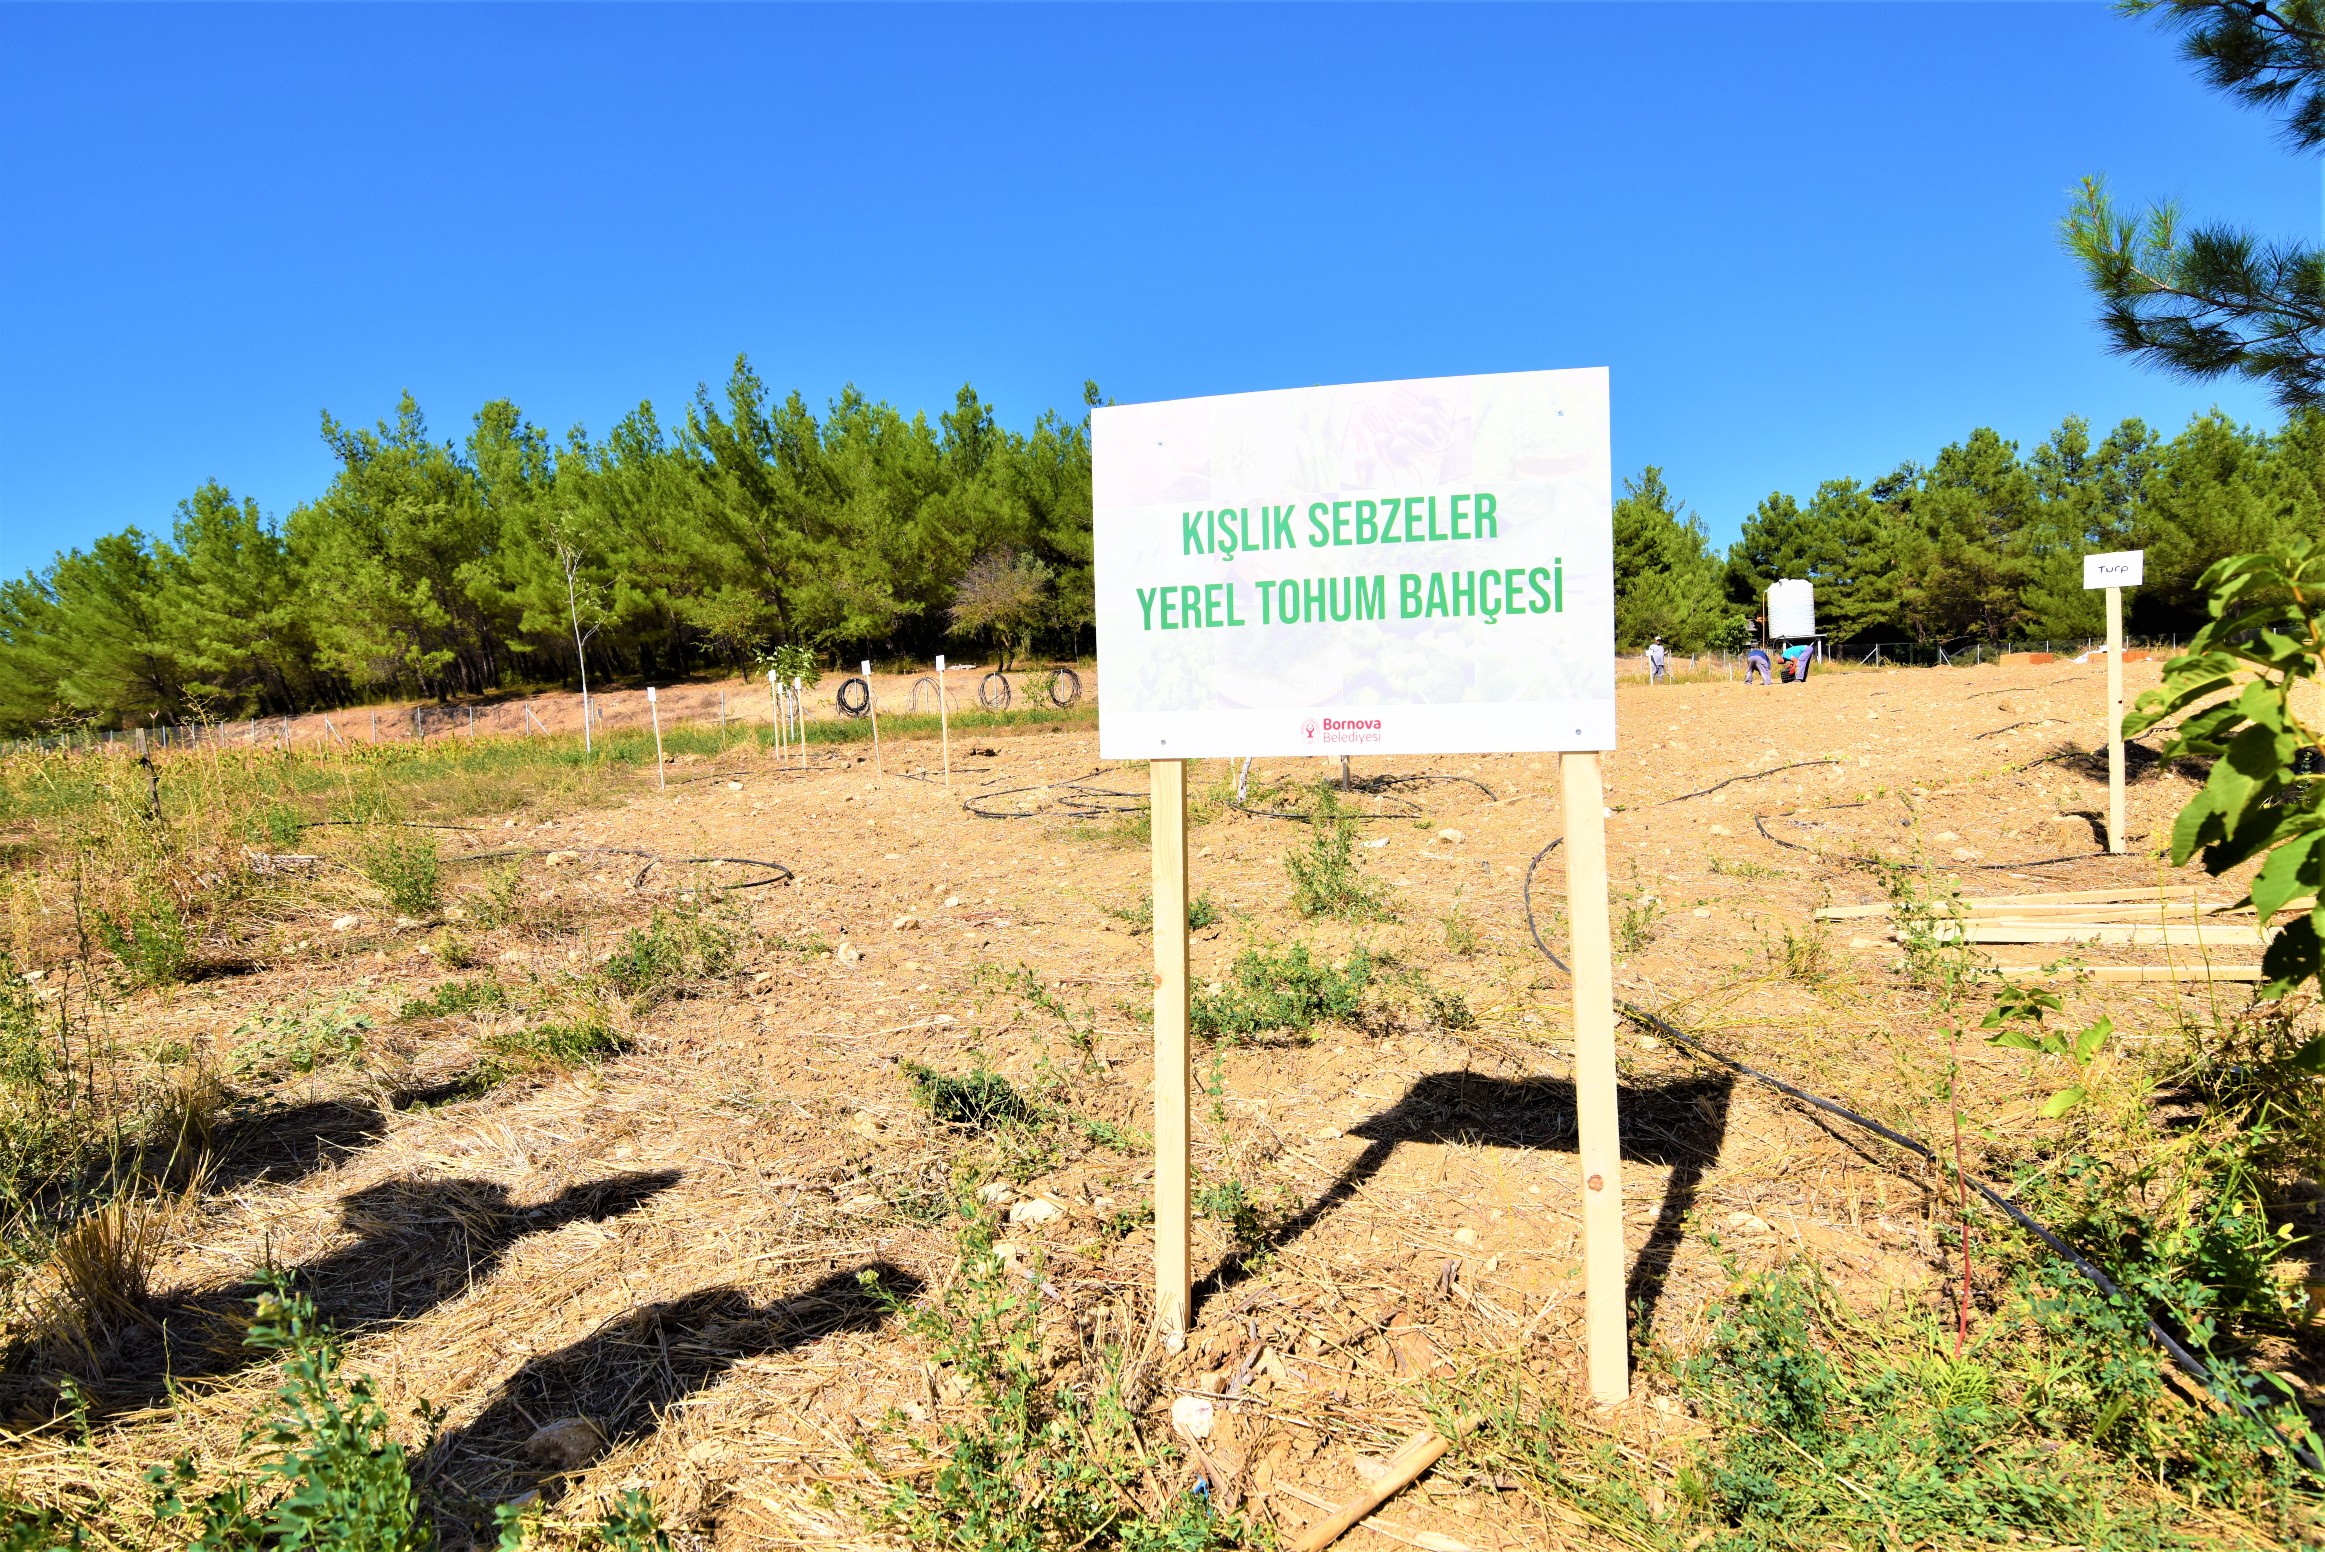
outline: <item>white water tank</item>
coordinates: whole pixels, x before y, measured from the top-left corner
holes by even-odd
[[[1816,637],[1813,583],[1804,579],[1789,579],[1772,582],[1767,593],[1768,633],[1772,640],[1804,640]]]

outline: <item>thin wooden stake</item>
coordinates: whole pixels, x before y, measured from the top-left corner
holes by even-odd
[[[950,786],[949,727],[946,711],[945,678],[945,657],[940,654],[935,657],[935,669],[937,682],[940,718],[940,738],[942,746],[945,786]]]
[[[1292,1552],[1320,1552],[1369,1516],[1386,1501],[1425,1473],[1454,1443],[1431,1426],[1414,1432],[1383,1464],[1383,1473],[1373,1484],[1309,1530],[1292,1546]],[[1472,1432],[1483,1423],[1483,1414],[1471,1414],[1456,1422],[1456,1437]]]
[[[1585,1251],[1587,1377],[1593,1398],[1605,1404],[1623,1401],[1629,1394],[1619,1123],[1602,770],[1599,752],[1585,751],[1560,755],[1574,996],[1575,1071]]]
[[[800,766],[804,769],[807,765],[805,720],[802,679],[796,675],[792,682],[793,709],[795,720],[794,729]]]
[[[871,729],[875,756],[876,782],[885,778],[878,732],[876,696],[873,692],[869,660],[862,660],[861,668],[866,688],[867,709],[871,720]]]
[[[1190,1229],[1190,1088],[1185,764],[1179,760],[1150,761],[1153,936],[1155,963],[1155,1134],[1156,1322],[1167,1349],[1176,1352],[1183,1346],[1189,1323],[1191,1291]]]
[[[2105,588],[2108,641],[2107,666],[2107,726],[2109,781],[2108,837],[2110,854],[2122,855],[2127,851],[2125,828],[2125,757],[2121,731],[2124,717],[2122,599],[2121,587]]]
[[[782,709],[777,672],[771,669],[767,673],[770,694],[773,746],[776,758],[780,761],[784,746]]]
[[[657,753],[657,789],[666,790],[663,745],[659,725],[658,703],[656,687],[648,686],[647,695]]]

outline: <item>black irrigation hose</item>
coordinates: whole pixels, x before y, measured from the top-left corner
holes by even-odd
[[[729,893],[794,880],[797,874],[786,865],[770,860],[728,856],[675,856],[638,848],[595,846],[545,848],[534,846],[517,846],[444,858],[447,863],[459,864],[564,851],[579,855],[616,855],[649,859],[653,862],[684,865],[703,864],[726,864],[767,869],[769,876],[741,884],[709,886]],[[484,827],[404,821],[323,820],[302,822],[301,828],[382,823],[404,828],[420,828],[485,833]]]
[[[1660,800],[1643,806],[1648,808],[1665,806],[1709,794],[1736,783],[1761,779],[1789,770],[1809,767],[1845,764],[1839,759],[1821,758],[1778,766],[1763,771],[1736,776],[1695,791]],[[1623,811],[1618,805],[1617,812]]]
[[[1895,862],[1873,857],[1844,857],[1836,860],[1812,847],[1774,835],[1765,827],[1768,818],[1789,818],[1785,815],[1754,815],[1754,826],[1760,835],[1773,844],[1802,852],[1827,866],[1851,866],[1885,869],[1890,867],[1928,869],[1937,865],[1929,862]],[[1960,863],[1955,866],[1960,871],[2005,871],[2095,860],[2111,855],[2103,851],[2038,859],[1989,863]],[[1866,806],[1861,803],[1833,804],[1794,812],[1826,811],[1837,808]]]
[[[1416,817],[1424,811],[1415,800],[1385,789],[1431,782],[1464,783],[1478,788],[1491,801],[1500,801],[1493,790],[1482,782],[1468,776],[1425,773],[1379,775],[1353,778],[1349,791],[1361,791],[1404,807],[1381,813],[1347,813],[1343,816],[1357,822]],[[1314,817],[1307,812],[1261,809],[1239,801],[1225,806],[1251,816],[1311,823]]]
[[[2313,1473],[2325,1478],[2325,1462],[2292,1440],[2239,1392],[2224,1385],[2185,1344],[2069,1243],[1987,1182],[1958,1171],[1960,1179],[1993,1208],[2036,1237],[2090,1281],[2108,1299],[2138,1307],[2150,1335],[2182,1371],[2226,1405],[2267,1429],[2293,1458]],[[1930,1147],[1885,1125],[1725,1055],[1628,1000],[1616,996],[1613,1006],[1625,1017],[1666,1037],[1698,1058],[1726,1068],[1883,1139],[1943,1169],[1945,1163]],[[1571,968],[1545,943],[1534,913],[1531,894],[1537,866],[1563,841],[1563,836],[1552,840],[1535,855],[1526,872],[1522,892],[1528,928],[1539,951],[1562,973],[1572,976]]]
[[[998,820],[1034,818],[1059,813],[1078,818],[1099,818],[1142,811],[1148,806],[1147,796],[1141,793],[1091,787],[1085,784],[1100,772],[1093,772],[1091,776],[1067,782],[1036,783],[976,794],[963,800],[963,808],[977,817]],[[1056,808],[1019,811],[994,811],[978,806],[1012,794],[1037,791],[1055,791],[1080,794],[1080,798],[1063,798]],[[1090,801],[1107,799],[1130,800],[1122,802]]]

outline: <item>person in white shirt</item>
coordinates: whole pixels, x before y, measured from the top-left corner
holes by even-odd
[[[1659,635],[1651,643],[1647,650],[1646,656],[1650,670],[1651,683],[1658,681],[1669,682],[1668,658],[1666,650]]]

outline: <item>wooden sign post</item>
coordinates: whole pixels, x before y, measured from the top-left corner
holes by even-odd
[[[2122,855],[2128,850],[2125,829],[2125,757],[2121,731],[2124,717],[2122,599],[2123,587],[2141,585],[2144,573],[2144,551],[2128,551],[2084,556],[2084,589],[2104,589],[2107,638],[2107,702],[2106,725],[2109,776],[2108,845],[2109,854]]]
[[[1560,755],[1573,987],[1574,1060],[1585,1272],[1585,1337],[1588,1383],[1594,1399],[1608,1404],[1628,1397],[1626,1285],[1607,857],[1601,756],[1594,750]]]
[[[1601,753],[1614,747],[1614,587],[1607,373],[1591,369],[1321,387],[1095,409],[1092,413],[1096,614],[1108,651],[1108,693],[1100,707],[1100,758],[1149,762],[1154,957],[1155,1319],[1157,1335],[1175,1351],[1195,1319],[1190,1231],[1191,1065],[1189,1043],[1187,760],[1260,756],[1340,759],[1342,786],[1352,785],[1348,758],[1557,752],[1566,796],[1590,1386],[1602,1401],[1628,1393],[1625,1263]]]
[[[1177,1352],[1188,1331],[1191,1288],[1190,1098],[1188,896],[1184,760],[1161,759],[1150,762],[1154,969],[1155,1141],[1156,1322],[1167,1349]]]
[[[866,705],[871,724],[872,740],[874,747],[876,782],[884,779],[884,765],[882,761],[877,720],[876,696],[873,690],[869,660],[862,660],[860,667],[866,690]]]

